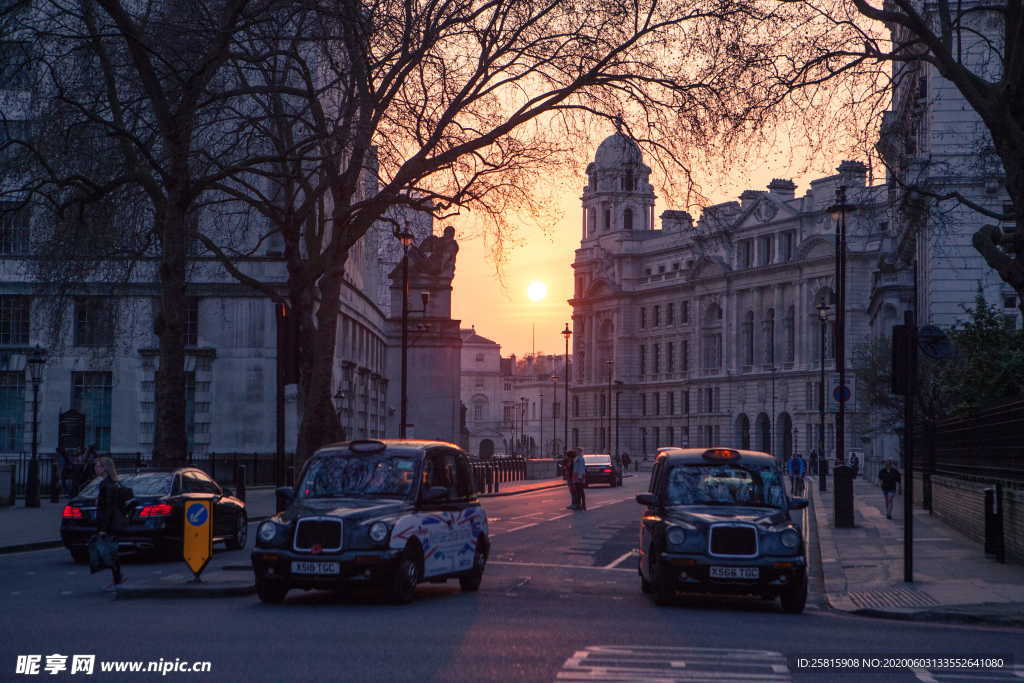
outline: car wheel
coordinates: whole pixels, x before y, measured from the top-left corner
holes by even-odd
[[[803,612],[806,604],[808,589],[807,581],[805,579],[798,584],[792,586],[781,593],[780,598],[781,605],[784,612],[794,614],[798,614]]]
[[[460,587],[463,592],[476,592],[481,584],[487,560],[487,553],[485,545],[482,539],[478,542],[474,557],[474,563],[472,571],[467,575],[459,578]]]
[[[89,560],[89,555],[88,550],[79,549],[69,550],[72,560],[77,564],[86,564]]]
[[[413,553],[406,551],[401,556],[391,576],[390,587],[390,597],[396,604],[407,604],[414,599],[416,588],[420,579],[420,572],[419,563]]]
[[[283,602],[289,589],[287,584],[262,578],[258,578],[256,582],[256,588],[257,594],[261,602],[272,604],[279,604]]]
[[[675,596],[675,589],[674,582],[676,574],[662,563],[656,562],[654,568],[654,577],[652,588],[654,598],[654,602],[658,605],[667,605],[673,603]]]
[[[237,517],[235,533],[226,540],[225,544],[228,549],[236,550],[245,548],[247,543],[247,531],[248,527],[247,516],[244,512]]]

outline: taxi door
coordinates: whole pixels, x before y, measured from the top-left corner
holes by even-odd
[[[458,452],[451,449],[436,449],[427,454],[425,461],[423,491],[440,486],[448,490],[445,498],[420,507],[422,516],[420,524],[423,531],[424,577],[433,577],[459,571],[461,553],[460,549],[471,536],[463,518],[468,505],[468,498],[465,494],[469,485],[460,486]]]
[[[653,539],[655,535],[655,528],[661,518],[660,513],[651,508],[645,508],[644,515],[641,521],[639,551],[639,566],[641,574],[646,580],[651,580],[653,575],[652,552]],[[648,492],[659,495],[659,479],[664,468],[664,459],[658,459],[652,469]]]

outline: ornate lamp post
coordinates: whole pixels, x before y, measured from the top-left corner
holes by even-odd
[[[33,390],[32,451],[26,483],[25,507],[40,507],[40,479],[38,455],[38,419],[39,389],[46,360],[46,351],[37,345],[29,354],[27,361],[27,366]]]
[[[608,384],[607,397],[605,402],[607,417],[607,428],[605,432],[605,444],[611,454],[612,452],[612,441],[611,437],[612,427],[612,388],[614,361],[610,360],[605,362],[608,370]]]
[[[836,423],[836,466],[845,464],[845,403],[847,395],[845,372],[845,317],[846,287],[846,226],[845,215],[851,207],[846,204],[846,186],[839,186],[836,191],[836,204],[828,208],[828,212],[833,219],[837,221],[836,262],[836,312],[835,316],[836,336],[836,348],[835,361],[839,378],[837,391],[841,394],[837,397],[838,407]]]
[[[569,328],[568,322],[566,322],[565,329],[561,332],[565,341],[564,370],[564,411],[563,448],[567,450],[569,448],[568,443],[568,422],[569,410],[568,397],[569,375],[568,355],[569,349],[569,342],[572,332]]]
[[[620,433],[619,429],[620,425],[620,397],[622,392],[623,382],[620,380],[616,380],[615,383],[616,388],[615,397],[615,453],[621,457],[620,444]]]
[[[401,360],[400,411],[399,438],[405,439],[407,426],[407,391],[408,337],[408,295],[409,291],[408,270],[408,257],[409,249],[413,242],[415,236],[407,229],[400,231],[396,228],[394,235],[400,242],[403,250],[402,269],[402,277]]]
[[[526,435],[526,420],[527,398],[524,396],[520,398],[520,438],[524,455],[526,454],[528,441]]]
[[[827,460],[825,456],[825,398],[826,394],[825,383],[825,350],[826,330],[829,318],[829,306],[823,301],[816,306],[820,323],[820,372],[819,395],[819,416],[818,461],[817,465],[819,478],[819,491],[827,491]]]
[[[557,414],[555,408],[557,399],[556,395],[557,385],[557,375],[551,375],[552,389],[552,457],[558,459],[557,438],[557,427],[556,422]]]

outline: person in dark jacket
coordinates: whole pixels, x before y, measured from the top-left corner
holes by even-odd
[[[119,478],[113,460],[109,457],[104,456],[95,460],[94,468],[96,476],[102,477],[97,498],[97,526],[99,535],[110,537],[116,544],[116,533],[123,527],[124,517],[121,507]],[[116,586],[125,581],[115,552],[112,569],[112,583],[103,590],[114,590]]]
[[[880,487],[884,495],[886,518],[891,520],[894,499],[898,492],[902,495],[902,487],[901,476],[898,470],[896,469],[892,460],[888,460],[883,469],[879,471],[878,479]]]

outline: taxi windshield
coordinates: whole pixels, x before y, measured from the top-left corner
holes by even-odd
[[[724,464],[694,464],[676,465],[669,470],[666,480],[665,500],[667,505],[717,505],[786,508],[787,504],[780,475],[775,467],[742,466],[734,463]]]
[[[399,455],[386,452],[367,454],[335,453],[317,456],[310,464],[298,489],[300,497],[309,498],[360,496],[405,497],[410,493],[415,478],[416,460],[408,455]]]

